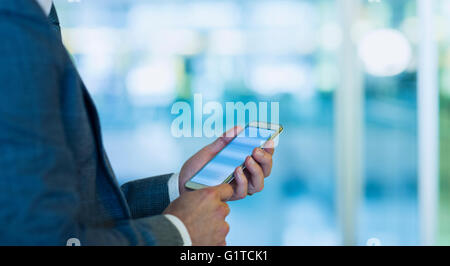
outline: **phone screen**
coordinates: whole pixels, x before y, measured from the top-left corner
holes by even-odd
[[[221,151],[194,176],[190,181],[207,186],[216,186],[222,184],[234,171],[237,167],[243,164],[247,156],[250,156],[255,148],[263,145],[276,131],[271,129],[252,127],[248,126],[241,132]]]

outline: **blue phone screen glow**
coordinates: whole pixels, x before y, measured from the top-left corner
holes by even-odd
[[[222,184],[229,175],[232,174],[239,165],[243,164],[247,156],[251,155],[254,149],[263,145],[275,132],[274,130],[254,127],[247,127],[235,138],[207,164],[190,180],[193,182],[209,186],[214,186]]]

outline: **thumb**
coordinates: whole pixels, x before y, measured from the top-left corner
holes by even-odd
[[[215,187],[219,193],[220,199],[222,201],[227,201],[233,196],[234,192],[234,191],[231,185],[229,184],[222,184],[220,185]]]
[[[191,177],[198,171],[210,160],[227,145],[231,142],[231,140],[243,130],[241,126],[236,126],[225,133],[219,138],[212,143],[206,146],[190,158],[183,166],[180,173],[180,177],[187,182],[187,179]]]

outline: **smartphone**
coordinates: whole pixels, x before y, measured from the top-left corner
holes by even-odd
[[[262,149],[267,141],[275,139],[284,129],[281,125],[262,122],[252,122],[245,127],[238,135],[234,137],[232,141],[204,166],[184,185],[189,189],[196,190],[212,186],[216,186],[225,183],[230,183],[234,178],[234,172],[237,167],[241,166],[245,168],[244,164],[246,157],[251,155],[254,149],[258,147]]]

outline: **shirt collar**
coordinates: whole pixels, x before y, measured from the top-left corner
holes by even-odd
[[[52,5],[52,0],[36,0],[37,2],[41,7],[46,15],[48,16],[50,13]]]

